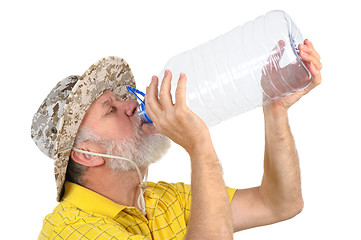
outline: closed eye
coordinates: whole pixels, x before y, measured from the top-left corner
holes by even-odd
[[[108,110],[107,115],[113,113],[115,113],[117,109],[115,107],[111,107],[109,111]]]

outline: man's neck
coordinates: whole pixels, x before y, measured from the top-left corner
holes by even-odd
[[[122,205],[135,207],[140,210],[138,204],[138,197],[140,193],[139,183],[139,176],[137,170],[127,171],[113,170],[106,166],[98,168],[87,168],[86,173],[85,180],[83,186],[117,203]],[[147,168],[140,168],[143,178]]]

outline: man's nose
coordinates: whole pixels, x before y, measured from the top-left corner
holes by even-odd
[[[128,116],[130,117],[134,115],[134,113],[135,115],[137,110],[138,104],[139,103],[135,100],[129,100],[127,101],[126,102],[126,107],[125,111]]]

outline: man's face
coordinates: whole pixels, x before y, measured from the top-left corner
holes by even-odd
[[[168,138],[158,133],[152,124],[142,124],[136,112],[138,104],[137,101],[121,101],[116,99],[116,95],[110,91],[105,91],[91,106],[88,110],[80,126],[91,131],[91,134],[95,134],[98,142],[100,137],[100,145],[102,149],[94,150],[104,152],[111,155],[120,156],[130,159],[136,163],[138,167],[146,167],[160,159],[166,152],[170,146],[170,142]],[[128,162],[110,158],[107,163],[111,168],[126,171],[134,169],[134,166]]]
[[[121,140],[134,137],[136,136],[138,130],[142,130],[147,136],[156,132],[154,128],[151,124],[143,124],[148,126],[143,126],[136,114],[138,103],[134,100],[122,101],[117,99],[116,95],[112,91],[107,90],[91,105],[83,119],[81,125],[93,130],[95,134],[99,135],[100,137],[108,139]]]

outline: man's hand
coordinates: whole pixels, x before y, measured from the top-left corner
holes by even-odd
[[[312,43],[307,38],[303,44],[299,44],[300,55],[302,59],[306,64],[311,74],[313,79],[309,86],[306,88],[293,94],[287,96],[276,100],[271,103],[264,106],[264,112],[287,112],[287,110],[303,96],[309,92],[318,85],[322,82],[322,79],[320,71],[322,69],[322,65],[320,61],[320,56],[316,51]],[[279,55],[282,55],[283,51],[280,51]],[[278,43],[281,44],[283,43]]]
[[[181,146],[190,154],[197,150],[196,147],[201,143],[210,142],[210,136],[209,131],[205,123],[186,106],[186,85],[187,79],[185,74],[181,72],[175,93],[175,103],[173,103],[171,93],[171,85],[172,73],[168,70],[166,70],[160,89],[159,94],[158,93],[158,78],[155,76],[152,77],[152,81],[146,91],[145,102],[147,112],[154,123],[158,131],[162,134],[168,137]]]

